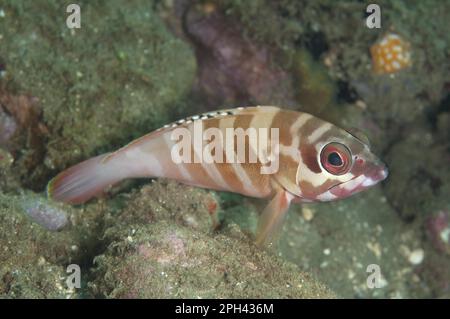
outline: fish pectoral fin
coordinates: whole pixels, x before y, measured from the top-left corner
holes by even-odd
[[[275,243],[282,228],[285,216],[288,211],[291,201],[296,197],[285,190],[279,190],[276,194],[265,208],[259,219],[257,231],[256,236],[256,245],[260,247],[273,245]]]

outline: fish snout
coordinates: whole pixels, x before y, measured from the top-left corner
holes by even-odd
[[[389,173],[388,167],[383,163],[381,162],[373,166],[373,167],[369,172],[365,174],[365,179],[362,184],[363,186],[368,187],[375,185],[384,180],[388,177]]]

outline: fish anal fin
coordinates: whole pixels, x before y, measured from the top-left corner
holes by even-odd
[[[256,245],[260,247],[269,247],[275,244],[281,232],[285,217],[291,202],[296,196],[285,190],[279,190],[265,208],[262,213],[259,220],[256,236]]]

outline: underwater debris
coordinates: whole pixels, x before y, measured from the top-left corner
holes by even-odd
[[[376,74],[386,74],[398,72],[402,69],[410,67],[412,63],[411,60],[411,51],[410,44],[397,34],[393,33],[388,33],[373,45],[370,49],[372,60],[373,69]]]
[[[442,210],[428,218],[425,225],[427,233],[432,244],[435,249],[446,254],[450,255],[450,223],[449,212]]]
[[[408,256],[408,261],[413,265],[417,265],[421,264],[425,256],[425,253],[423,249],[416,249],[412,251],[411,251]]]
[[[32,220],[43,227],[49,230],[54,231],[60,230],[62,228],[68,223],[67,213],[62,209],[62,205],[53,203],[38,195],[27,193],[22,195],[20,199],[18,204],[25,214]]]
[[[206,208],[211,217],[211,219],[213,224],[212,226],[214,230],[220,226],[220,222],[218,214],[219,209],[219,205],[218,200],[214,195],[215,194],[208,194],[210,195],[206,196],[205,203]]]

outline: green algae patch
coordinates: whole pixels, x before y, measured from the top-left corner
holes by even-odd
[[[195,59],[188,45],[177,39],[168,31],[149,3],[144,1],[130,1],[125,7],[121,1],[96,2],[81,1],[81,29],[69,29],[66,25],[66,3],[42,1],[7,1],[1,3],[5,16],[0,20],[2,36],[0,50],[7,72],[3,81],[7,90],[26,93],[37,98],[43,110],[43,120],[49,130],[44,164],[36,169],[42,175],[50,177],[49,171],[55,172],[78,161],[101,151],[110,150],[157,128],[173,118],[183,106],[182,98],[189,92],[195,73]],[[23,177],[26,181],[28,175],[25,170]],[[38,188],[44,185],[33,185]]]

